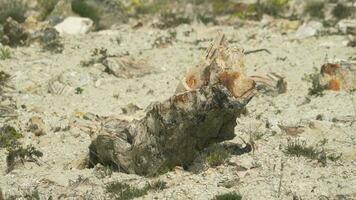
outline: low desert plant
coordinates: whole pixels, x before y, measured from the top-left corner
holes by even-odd
[[[37,0],[38,5],[40,10],[41,10],[41,18],[44,19],[53,11],[55,7],[59,0]]]
[[[0,60],[3,60],[11,58],[11,49],[9,47],[5,46],[1,46],[0,49]]]
[[[162,12],[160,16],[160,22],[157,26],[158,28],[163,29],[173,28],[178,26],[182,24],[189,24],[191,23],[191,19],[190,18],[185,16],[181,13],[166,12]]]
[[[16,129],[11,126],[7,125],[3,125],[5,126],[0,127],[0,148],[7,148],[19,142],[17,140],[23,137],[20,133],[16,131]]]
[[[43,155],[43,153],[31,145],[27,146],[24,148],[21,144],[17,143],[15,144],[14,144],[10,147],[7,148],[8,154],[6,158],[7,168],[7,173],[11,172],[14,168],[17,163],[32,162],[34,162],[38,164],[38,158],[42,157]]]
[[[310,83],[311,83],[311,87],[307,90],[310,91],[307,93],[311,96],[323,96],[324,94],[324,90],[326,90],[326,86],[321,85],[319,81],[320,74],[319,73],[317,68],[314,68],[314,72],[312,74],[304,75],[305,76],[301,79]]]
[[[351,16],[353,8],[351,7],[349,7],[341,3],[339,3],[333,8],[332,13],[332,15],[338,19],[343,19],[348,17]]]
[[[0,0],[0,24],[4,23],[7,19],[9,17],[10,17],[19,22],[24,22],[26,18],[25,17],[24,15],[26,10],[26,7],[21,1],[17,0]]]
[[[325,3],[323,1],[319,1],[311,0],[313,1],[308,1],[305,6],[304,11],[305,13],[310,15],[312,17],[316,18],[320,18],[320,19],[324,17],[324,9]]]
[[[222,164],[231,156],[230,152],[226,149],[225,149],[223,145],[215,144],[211,146],[207,149],[206,163],[208,164],[208,165],[213,167],[218,166]]]
[[[91,54],[92,58],[91,58],[87,61],[81,61],[81,65],[84,67],[88,67],[97,63],[99,63],[103,64],[110,55],[109,56],[106,48],[99,48],[101,49],[95,48]]]
[[[136,188],[124,183],[116,182],[112,182],[106,185],[106,192],[109,193],[112,198],[120,200],[128,200],[140,197],[145,195],[151,190],[156,190],[154,191],[165,189],[166,187],[166,183],[162,181],[158,181],[151,184],[148,184],[144,187],[140,189]]]
[[[82,94],[84,90],[85,89],[80,88],[82,87],[79,87],[75,88],[75,94]]]
[[[150,190],[159,191],[167,188],[167,183],[161,180],[157,180],[159,181],[156,181],[152,183],[149,184],[149,186]]]
[[[0,71],[0,93],[2,90],[7,84],[10,79],[11,76],[7,73],[3,71]]]
[[[284,152],[286,154],[291,156],[304,157],[308,158],[309,159],[316,160],[323,164],[324,165],[326,165],[326,158],[327,158],[325,153],[323,150],[319,150],[316,148],[311,146],[307,146],[305,141],[301,141],[298,139],[294,139],[296,140],[289,140],[286,148]]]
[[[99,23],[100,17],[97,9],[93,6],[89,4],[84,0],[73,0],[71,4],[71,5],[73,12],[74,12],[80,15],[80,16],[89,18],[92,20],[97,24]]]
[[[262,18],[263,14],[267,14],[273,16],[278,17],[288,3],[289,0],[267,0],[266,2],[262,2],[259,0],[258,0],[253,9],[255,10],[258,16],[258,18]]]
[[[217,195],[214,197],[214,200],[241,200],[242,198],[242,196],[241,195],[236,193],[237,192],[230,192],[228,193]]]

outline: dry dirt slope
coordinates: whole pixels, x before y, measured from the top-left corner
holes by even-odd
[[[221,27],[189,26],[183,25],[174,30],[177,34],[176,39],[165,48],[154,47],[155,40],[160,37],[171,37],[169,32],[156,29],[144,28],[133,30],[127,26],[120,26],[115,30],[109,30],[81,36],[64,36],[65,49],[61,55],[42,51],[37,45],[13,49],[13,58],[0,61],[0,68],[13,76],[11,83],[14,87],[12,95],[17,103],[19,118],[9,122],[25,135],[23,144],[32,144],[44,153],[40,167],[30,162],[6,175],[6,150],[0,150],[0,187],[6,196],[30,193],[36,189],[42,199],[54,198],[73,199],[105,199],[105,184],[112,181],[118,181],[140,187],[153,180],[161,180],[167,182],[167,188],[160,191],[152,191],[142,199],[211,199],[217,194],[233,191],[240,193],[246,199],[356,199],[356,122],[333,122],[333,119],[356,115],[355,107],[356,97],[355,93],[341,92],[328,92],[322,97],[311,97],[310,102],[306,101],[309,83],[302,81],[302,76],[313,72],[313,67],[318,67],[329,59],[355,59],[356,50],[343,44],[344,36],[332,36],[314,37],[300,40],[295,38],[293,32],[282,35],[278,30],[256,27]],[[260,74],[275,72],[284,75],[288,83],[288,93],[274,97],[260,95],[255,97],[247,107],[250,114],[239,119],[233,143],[243,144],[243,140],[248,141],[250,136],[258,134],[255,151],[238,156],[233,155],[226,164],[214,168],[210,168],[196,174],[178,169],[153,179],[115,172],[111,175],[102,178],[95,169],[71,169],[77,160],[87,153],[90,140],[88,132],[72,127],[68,128],[75,116],[81,113],[91,112],[103,116],[122,113],[122,108],[131,103],[144,108],[154,101],[164,100],[174,93],[175,87],[187,68],[197,63],[202,51],[216,34],[217,30],[224,30],[232,45],[241,45],[247,50],[266,48],[272,51],[271,55],[263,53],[247,55],[248,74]],[[154,73],[138,78],[124,79],[105,73],[100,66],[82,67],[80,61],[90,60],[93,49],[105,47],[110,54],[126,54],[147,60],[155,69]],[[287,156],[284,152],[288,139],[298,137],[309,145],[324,149],[327,155],[343,155],[336,161],[327,160],[326,166],[308,158]],[[46,127],[46,135],[37,137],[26,130],[26,124],[32,116],[38,116],[44,119]],[[62,95],[48,94],[48,83],[58,76],[67,87]],[[287,134],[275,124],[286,126],[300,126],[303,131],[293,136]],[[83,88],[82,94],[76,94],[76,87]],[[318,115],[323,116],[322,120],[315,120]]]

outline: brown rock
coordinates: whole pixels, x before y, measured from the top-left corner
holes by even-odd
[[[344,90],[349,91],[356,89],[356,78],[355,80],[356,72],[356,62],[340,61],[339,62],[331,63],[327,63],[323,65],[322,66],[320,71],[319,80],[320,85],[325,87],[326,89],[336,91]]]
[[[44,122],[42,118],[38,117],[34,116],[36,117],[33,117],[29,120],[28,125],[28,131],[32,132],[33,133],[37,136],[41,136],[46,134],[46,127]]]

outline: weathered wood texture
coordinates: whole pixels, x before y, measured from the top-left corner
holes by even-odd
[[[231,139],[235,136],[234,131],[236,124],[236,119],[253,96],[254,82],[244,76],[243,71],[237,71],[238,67],[243,67],[239,59],[234,61],[239,56],[243,55],[243,53],[237,55],[227,49],[226,41],[224,35],[219,35],[211,47],[207,50],[207,54],[201,63],[195,67],[197,73],[187,73],[192,81],[187,83],[185,78],[183,83],[184,87],[169,99],[160,103],[153,103],[146,110],[144,117],[129,122],[124,120],[117,119],[104,122],[102,128],[90,145],[90,161],[92,165],[99,163],[112,166],[123,172],[149,176],[161,173],[178,165],[183,167],[191,164],[196,157],[198,152],[213,143]],[[221,74],[234,74],[232,81],[221,79]]]

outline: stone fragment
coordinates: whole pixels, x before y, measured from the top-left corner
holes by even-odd
[[[347,34],[356,35],[356,20],[354,19],[345,19],[338,22],[338,27],[340,31],[344,34]]]
[[[330,62],[323,65],[322,66],[320,71],[319,80],[319,84],[323,87],[329,90],[338,91],[342,90],[351,91],[356,89],[356,63],[351,61],[338,61],[336,62]]]
[[[105,71],[108,73],[120,78],[126,78],[141,77],[145,75],[151,74],[154,70],[153,69],[145,60],[141,59],[135,59],[129,56],[125,56],[121,57],[109,57],[104,60],[103,63],[106,68]]]
[[[42,118],[35,116],[30,119],[28,123],[28,131],[32,132],[33,133],[37,136],[41,136],[46,134],[46,127],[44,122]]]
[[[310,21],[312,22],[305,23],[299,27],[297,31],[296,32],[296,37],[301,39],[309,37],[316,36],[321,31],[323,27],[322,23],[315,21]]]
[[[92,20],[88,18],[76,17],[67,17],[64,21],[58,24],[54,27],[60,34],[72,34],[70,35],[84,34],[88,33],[93,27],[93,22]]]

